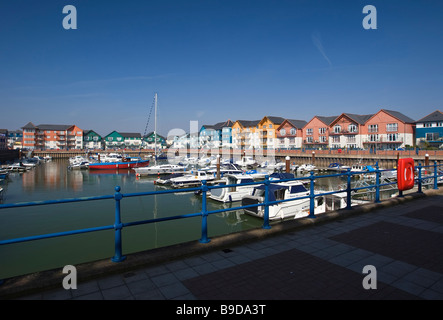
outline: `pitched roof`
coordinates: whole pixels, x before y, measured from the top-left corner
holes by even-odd
[[[223,130],[221,129],[227,127],[232,127],[233,123],[234,124],[231,120],[227,120],[227,121],[217,123],[213,125],[205,125],[201,126],[204,127],[206,129]]]
[[[374,114],[362,115],[346,113],[343,114],[347,116],[351,119],[357,122],[357,123],[362,124],[366,123]]]
[[[269,120],[275,124],[281,124],[285,119],[285,118],[273,116],[266,116]]]
[[[122,132],[118,132],[122,137],[127,138],[133,137],[140,138],[141,138],[141,134],[139,133],[132,133]]]
[[[303,128],[307,123],[307,122],[303,120],[287,119],[285,119],[289,122],[295,127],[299,129]]]
[[[321,121],[328,125],[328,126],[339,116],[314,116],[316,117]]]
[[[427,122],[443,121],[443,113],[438,110],[437,110],[419,120],[416,121],[416,123]]]
[[[247,127],[251,127],[255,126],[259,124],[261,120],[237,120],[242,126]]]
[[[32,122],[28,122],[25,126],[22,127],[22,129],[35,129],[36,127]]]
[[[391,110],[383,109],[379,110],[387,113],[401,121],[407,123],[415,123],[415,120],[412,119],[405,115],[400,112]]]

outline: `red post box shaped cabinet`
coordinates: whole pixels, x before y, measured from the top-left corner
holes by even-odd
[[[401,191],[412,189],[414,185],[414,160],[411,158],[404,158],[398,160],[397,173],[397,178],[398,190]]]

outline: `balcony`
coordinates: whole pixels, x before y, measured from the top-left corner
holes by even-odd
[[[358,131],[341,130],[340,132],[336,132],[332,131],[328,134],[332,135],[357,135],[358,133]]]
[[[402,138],[404,137],[397,137],[395,140],[389,139],[386,137],[382,136],[377,139],[379,140],[372,141],[367,138],[366,138],[361,142],[364,144],[379,144],[383,143],[388,144],[388,143],[392,144],[399,143],[397,144],[402,144],[404,139]]]

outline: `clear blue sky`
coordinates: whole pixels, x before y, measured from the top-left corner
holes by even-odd
[[[175,127],[189,132],[189,121],[198,120],[199,126],[228,120],[256,120],[268,115],[309,121],[315,115],[331,116],[346,112],[362,114],[374,113],[383,108],[397,110],[416,120],[438,109],[443,110],[443,2],[439,0],[414,1],[306,0],[209,0],[77,1],[73,0],[55,1],[12,0],[0,2],[0,127],[15,131],[30,121],[36,124],[75,124],[84,129],[93,129],[104,136],[114,130],[125,132],[144,132],[155,91],[159,94],[158,130],[163,135]],[[61,11],[65,5],[74,5],[77,10],[77,30],[65,30],[61,24],[65,16]],[[365,30],[362,25],[364,16],[363,7],[369,3],[377,8],[377,30]],[[154,130],[152,116],[148,131]]]

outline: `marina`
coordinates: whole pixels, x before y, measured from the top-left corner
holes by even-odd
[[[92,230],[95,232],[84,232],[66,237],[45,237],[36,241],[27,241],[0,246],[0,253],[8,263],[2,266],[0,278],[4,278],[54,268],[68,264],[74,264],[112,257],[116,249],[113,245],[115,233],[114,215],[117,211],[113,202],[105,199],[115,199],[120,212],[120,198],[112,193],[121,194],[121,221],[127,226],[134,226],[126,229],[122,232],[123,245],[119,252],[127,254],[157,248],[189,241],[209,241],[210,237],[260,228],[266,224],[263,218],[247,214],[238,204],[231,202],[225,203],[209,198],[211,191],[217,189],[217,184],[205,191],[205,196],[195,194],[194,190],[205,190],[201,185],[194,188],[181,190],[157,185],[154,177],[138,177],[132,169],[106,170],[68,170],[69,162],[65,160],[53,160],[36,166],[22,173],[12,171],[3,185],[2,214],[0,224],[1,241],[18,238],[35,237],[46,234],[56,234],[77,229]],[[315,193],[337,190],[341,185],[352,182],[354,191],[362,190],[371,185],[368,181],[366,185],[354,185],[361,180],[344,175],[318,176],[315,182]],[[397,193],[396,187],[381,193],[382,187],[381,183],[372,193],[377,200]],[[303,178],[307,185],[316,176],[296,173],[296,177]],[[7,208],[8,203],[19,207]],[[344,207],[342,201],[335,209]],[[26,203],[31,205],[21,207],[19,203]],[[143,225],[142,221],[154,222]],[[212,214],[205,217],[205,211]],[[176,219],[181,216],[190,219]],[[65,199],[59,203],[56,199]],[[257,185],[264,184],[259,181]]]

